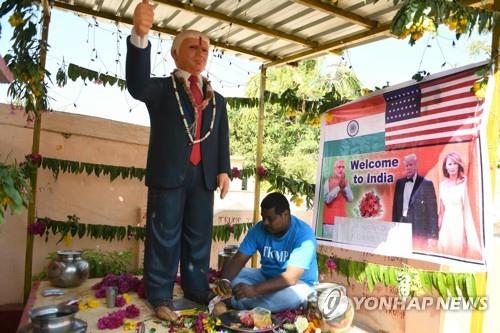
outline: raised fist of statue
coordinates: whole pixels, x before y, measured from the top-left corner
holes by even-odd
[[[141,37],[147,36],[152,26],[154,18],[154,10],[155,6],[151,5],[148,0],[144,0],[139,3],[136,7],[134,11],[133,20],[134,30],[137,35]]]

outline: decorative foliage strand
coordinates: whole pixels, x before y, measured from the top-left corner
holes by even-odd
[[[118,78],[118,77],[96,72],[97,71],[92,70],[70,63],[66,74],[63,67],[59,69],[56,77],[57,83],[60,87],[65,86],[67,82],[68,76],[72,81],[76,81],[79,78],[83,80],[86,84],[87,80],[88,80],[98,84],[108,85],[112,86],[116,84],[122,90],[126,89],[126,84],[125,80]]]
[[[89,224],[81,223],[79,218],[75,215],[70,215],[66,221],[60,221],[47,218],[38,218],[30,230],[32,234],[41,236],[45,235],[45,242],[47,242],[50,234],[59,236],[58,244],[68,236],[81,238],[86,237],[93,239],[100,239],[108,241],[123,240],[127,237],[130,241],[131,239],[144,241],[145,237],[145,228],[138,226],[115,226],[100,224]],[[221,241],[226,242],[230,239],[231,235],[237,240],[250,229],[253,223],[244,223],[240,224],[229,224],[213,226],[212,237],[213,241]]]
[[[42,159],[41,168],[51,170],[55,178],[57,178],[60,171],[65,173],[80,174],[84,172],[89,175],[93,174],[98,177],[101,175],[109,175],[111,181],[112,181],[121,176],[122,179],[132,178],[136,178],[142,181],[145,175],[146,171],[144,168],[129,167],[117,166],[101,164],[97,164],[52,158],[45,157]]]
[[[251,167],[246,167],[241,170],[237,168],[233,168],[231,178],[246,178],[254,176],[257,172],[264,179],[270,183],[269,191],[275,190],[292,195],[292,200],[296,200],[301,196],[305,196],[307,206],[312,208],[315,190],[315,185],[311,184],[297,176],[286,176],[282,170],[277,166],[273,166],[273,169],[268,169],[261,165],[259,168]],[[51,170],[56,179],[60,172],[76,174],[86,173],[88,175],[93,174],[98,177],[101,175],[109,175],[111,181],[121,176],[122,179],[133,178],[143,180],[146,170],[142,168],[117,166],[74,161],[43,157],[41,164],[41,168]]]
[[[431,292],[434,288],[442,298],[455,297],[463,296],[467,299],[472,299],[477,297],[475,276],[471,273],[456,273],[442,272],[419,270],[408,266],[401,268],[356,261],[346,259],[329,257],[324,254],[318,253],[317,256],[319,271],[324,274],[332,274],[334,269],[340,275],[345,276],[350,284],[350,279],[354,279],[360,283],[366,283],[370,293],[379,282],[386,286],[392,286],[399,287],[400,297],[417,296],[425,292]],[[330,262],[334,260],[333,270]]]

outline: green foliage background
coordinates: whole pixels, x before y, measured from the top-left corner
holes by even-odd
[[[352,71],[345,67],[335,67],[325,68],[323,59],[301,61],[297,67],[285,66],[269,69],[267,75],[266,92],[282,96],[278,103],[265,103],[265,120],[263,150],[263,165],[277,167],[286,175],[303,179],[311,183],[315,182],[319,150],[320,130],[318,121],[320,113],[326,111],[334,106],[360,96],[361,84]],[[254,165],[257,136],[258,108],[247,106],[243,104],[228,109],[231,133],[231,154],[244,157],[245,165]],[[247,97],[254,98],[259,96],[260,73],[250,79],[247,88]],[[321,104],[325,99],[330,102]]]

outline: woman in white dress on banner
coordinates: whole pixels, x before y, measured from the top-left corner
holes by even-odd
[[[438,245],[440,252],[453,256],[481,258],[481,247],[479,238],[475,227],[469,200],[467,186],[467,180],[464,174],[464,164],[460,155],[455,152],[449,152],[443,161],[442,170],[446,179],[440,183],[439,192],[439,240]]]

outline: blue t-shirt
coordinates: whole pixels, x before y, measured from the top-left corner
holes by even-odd
[[[285,271],[288,265],[305,269],[300,280],[310,285],[318,283],[318,271],[316,255],[316,239],[311,227],[301,220],[292,215],[289,229],[282,237],[278,238],[269,233],[264,228],[262,220],[249,230],[239,248],[240,253],[251,256],[258,250],[261,257],[261,271],[268,279],[279,275]]]

